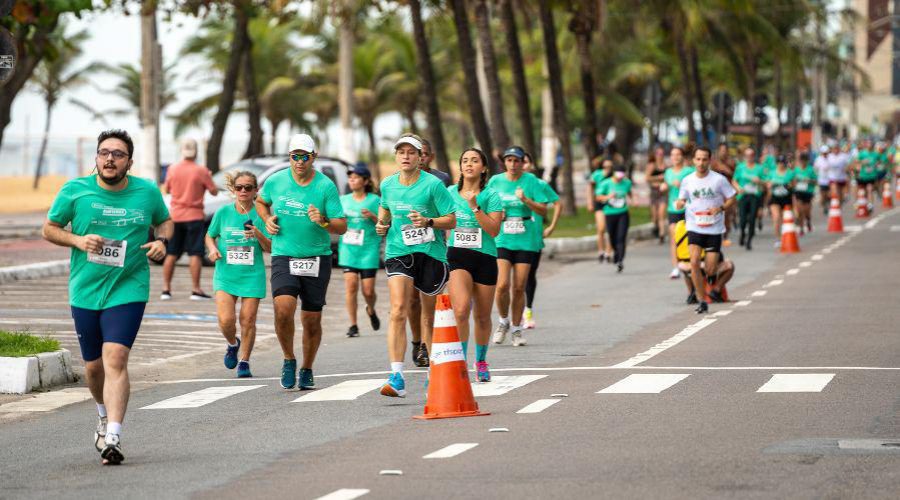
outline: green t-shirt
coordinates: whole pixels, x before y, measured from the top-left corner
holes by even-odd
[[[531,235],[539,251],[544,248],[544,238],[543,234],[544,230],[544,222],[545,218],[536,213],[533,214],[535,223],[531,227]],[[538,179],[539,183],[544,191],[543,195],[546,200],[546,203],[554,203],[559,200],[559,196],[548,183],[539,178]]]
[[[762,182],[764,179],[764,169],[758,162],[749,168],[746,163],[742,163],[738,165],[734,178],[740,187],[742,191],[737,198],[742,198],[744,194],[748,194],[760,197],[763,191],[762,186]]]
[[[599,194],[599,186],[604,180],[608,178],[605,173],[603,169],[599,168],[592,173],[591,172],[590,180],[594,185],[594,194],[595,196]]]
[[[547,203],[547,194],[537,177],[530,173],[525,172],[515,181],[508,180],[506,172],[492,176],[487,186],[495,190],[499,195],[504,211],[504,218],[500,232],[495,240],[497,247],[515,251],[539,251],[540,247],[533,234],[535,224],[540,231],[541,225],[540,221],[535,220],[533,211],[523,202],[519,200],[515,193],[517,189],[522,188],[526,197],[538,203]]]
[[[338,190],[334,183],[325,175],[316,171],[309,185],[301,186],[295,181],[290,167],[270,176],[263,186],[259,196],[264,202],[271,205],[270,212],[278,217],[279,232],[272,239],[272,255],[299,258],[332,255],[329,231],[310,220],[308,214],[308,206],[313,205],[328,219],[345,218]]]
[[[455,206],[453,199],[445,186],[437,177],[420,172],[417,180],[411,185],[405,186],[400,183],[399,172],[384,179],[381,184],[381,206],[390,211],[392,220],[386,239],[386,259],[394,258],[418,252],[424,253],[437,260],[446,263],[446,245],[443,231],[430,228],[422,228],[414,229],[407,215],[412,211],[416,211],[424,217],[429,218],[441,217],[454,212]]]
[[[379,268],[381,237],[375,232],[375,222],[362,215],[362,210],[367,209],[377,217],[380,197],[372,193],[367,193],[365,198],[359,201],[354,198],[353,193],[349,193],[340,197],[344,212],[347,218],[348,231],[339,239],[338,254],[338,262],[340,266],[361,269],[375,269]]]
[[[672,168],[670,167],[665,170],[664,177],[664,181],[668,186],[668,199],[667,212],[670,214],[683,214],[685,209],[678,210],[675,206],[679,194],[681,181],[696,170],[693,166],[682,166],[681,170],[677,172]],[[677,180],[678,185],[674,184]]]
[[[877,177],[878,174],[876,165],[878,161],[879,157],[878,153],[873,151],[862,150],[857,153],[857,160],[860,164],[860,169],[858,174],[858,178],[863,181],[874,181]]]
[[[494,238],[484,230],[480,230],[481,245],[476,247],[474,243],[457,243],[456,233],[461,229],[464,234],[468,232],[473,236],[464,235],[473,241],[477,241],[474,236],[478,231],[465,231],[481,228],[468,202],[459,195],[458,186],[454,185],[447,188],[456,206],[455,210],[457,221],[457,226],[451,233],[448,246],[452,246],[474,250],[495,257],[497,253]],[[476,205],[486,214],[502,212],[502,205],[496,192],[492,189],[485,187],[476,197]]]
[[[64,227],[71,222],[71,232],[76,235],[96,234],[107,239],[121,241],[125,248],[124,257],[121,253],[121,246],[110,245],[104,247],[103,254],[90,256],[95,261],[89,261],[86,253],[76,248],[71,248],[69,288],[70,305],[81,308],[99,310],[134,302],[147,302],[149,298],[150,277],[146,254],[147,250],[139,247],[148,242],[148,229],[170,218],[157,185],[151,181],[128,175],[128,184],[122,191],[109,191],[99,186],[95,174],[66,181],[55,199],[47,215],[49,220]],[[107,263],[96,263],[98,257],[104,259]]]
[[[220,208],[214,215],[207,232],[209,237],[217,240],[217,247],[222,257],[216,261],[213,282],[214,291],[220,290],[237,297],[264,298],[266,293],[266,272],[262,249],[257,238],[244,238],[244,223],[249,219],[265,236],[270,237],[265,228],[265,223],[259,216],[254,206],[247,214],[239,213],[233,202]]]
[[[779,197],[789,196],[791,193],[792,185],[791,184],[794,178],[794,173],[793,169],[788,168],[783,172],[779,174],[777,168],[770,171],[767,179],[772,185],[772,196]]]
[[[626,178],[616,183],[611,177],[603,181],[597,191],[597,195],[613,195],[606,203],[603,208],[604,215],[614,215],[628,212],[628,208],[627,195],[631,192],[632,186],[632,181]]]
[[[815,194],[817,183],[817,175],[814,167],[811,163],[802,168],[798,167],[794,167],[794,177],[796,181],[795,188],[795,192],[802,192],[811,194]]]

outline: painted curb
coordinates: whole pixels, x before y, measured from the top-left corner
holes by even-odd
[[[69,268],[70,260],[65,260],[47,261],[15,266],[4,267],[0,268],[0,284],[7,283],[18,280],[60,276],[65,275],[69,272]]]
[[[545,240],[544,253],[549,257],[559,254],[597,251],[597,236],[593,235],[589,236],[568,238],[549,238]],[[628,238],[632,241],[639,241],[653,239],[653,223],[646,223],[633,227],[629,228]]]
[[[0,357],[0,393],[25,394],[37,389],[49,389],[55,386],[75,382],[75,376],[72,368],[71,353],[64,348],[58,351],[26,357]]]

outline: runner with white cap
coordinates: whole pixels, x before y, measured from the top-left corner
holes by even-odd
[[[321,318],[331,274],[332,255],[330,234],[342,235],[347,231],[347,225],[337,186],[325,175],[315,170],[314,163],[317,157],[315,141],[308,134],[295,134],[289,142],[290,167],[274,174],[267,179],[256,203],[257,212],[266,223],[266,229],[272,236],[271,284],[275,316],[275,329],[284,357],[281,378],[281,388],[290,389],[297,385],[302,390],[315,388],[312,368],[322,337]],[[302,344],[303,360],[298,374],[294,351],[295,315],[298,297],[301,302]]]

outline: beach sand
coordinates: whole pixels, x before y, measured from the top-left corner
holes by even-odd
[[[33,178],[25,176],[0,177],[0,198],[8,202],[0,204],[0,214],[21,214],[45,211],[49,209],[53,200],[62,186],[69,178],[56,175],[41,177],[38,190],[32,189]]]

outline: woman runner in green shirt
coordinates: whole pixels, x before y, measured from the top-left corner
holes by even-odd
[[[625,178],[625,165],[617,165],[614,169],[613,176],[601,182],[597,189],[596,201],[604,203],[603,209],[607,220],[607,228],[614,251],[613,263],[617,265],[617,272],[621,273],[624,267],[623,263],[626,249],[626,245],[629,227],[629,216],[628,207],[632,197],[632,180]]]
[[[794,173],[792,169],[788,168],[788,159],[783,155],[778,155],[776,162],[776,167],[769,172],[767,186],[770,194],[769,203],[769,208],[774,226],[773,231],[776,238],[775,246],[780,248],[781,242],[781,227],[784,208],[791,205],[794,180]]]
[[[795,179],[794,194],[795,206],[797,213],[797,220],[801,235],[805,234],[805,230],[812,232],[811,215],[811,204],[818,182],[818,178],[814,166],[809,160],[809,154],[803,151],[795,161],[793,169]]]
[[[338,256],[338,264],[344,268],[344,276],[347,310],[351,325],[347,333],[348,337],[359,337],[359,331],[357,323],[357,293],[361,284],[362,292],[366,305],[366,312],[373,330],[380,330],[380,321],[375,310],[376,297],[375,288],[375,281],[380,259],[381,237],[376,234],[375,227],[380,197],[373,193],[374,188],[369,169],[363,165],[355,165],[349,170],[348,185],[352,192],[342,196],[341,201],[348,224],[347,232],[339,239]]]
[[[251,377],[249,359],[255,342],[257,313],[260,301],[266,294],[266,276],[263,252],[271,252],[271,240],[265,230],[265,224],[258,215],[254,206],[258,185],[256,176],[252,172],[240,171],[226,176],[226,187],[236,198],[235,203],[223,206],[215,213],[205,238],[209,260],[216,264],[213,283],[219,326],[228,344],[224,358],[224,366],[229,369],[237,368],[237,378]],[[235,307],[239,297],[241,301],[240,314],[241,338],[236,337],[236,322]]]

